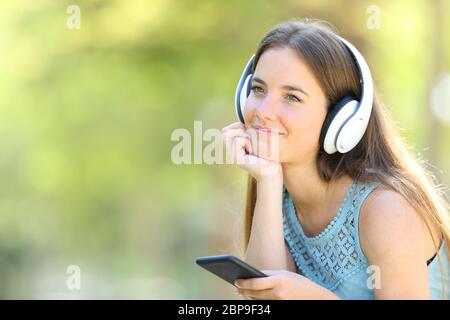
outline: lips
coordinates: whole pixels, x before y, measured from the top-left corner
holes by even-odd
[[[276,134],[281,135],[285,133],[280,130],[280,129],[273,128],[257,125],[251,127],[255,130],[260,134],[267,135],[271,135]]]

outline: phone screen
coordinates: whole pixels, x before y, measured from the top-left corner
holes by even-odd
[[[234,286],[235,280],[240,279],[244,279],[262,277],[267,277],[267,275],[253,267],[249,265],[245,262],[238,258],[234,256],[228,255],[221,255],[217,256],[212,256],[200,257],[196,259],[196,263],[205,269],[228,282]]]

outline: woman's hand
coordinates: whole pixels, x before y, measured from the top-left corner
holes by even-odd
[[[222,136],[226,149],[228,160],[247,171],[251,175],[258,181],[264,178],[282,178],[282,169],[280,164],[273,161],[267,160],[257,156],[253,152],[251,142],[251,137],[243,124],[239,122],[235,122],[222,129]]]
[[[339,299],[339,297],[329,290],[324,288],[312,281],[302,275],[284,270],[264,270],[262,272],[269,276],[263,278],[241,279],[237,280],[235,284],[238,288],[238,293],[253,299],[276,300],[292,300],[329,299]]]

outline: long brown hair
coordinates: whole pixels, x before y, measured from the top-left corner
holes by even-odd
[[[402,195],[416,210],[425,222],[438,251],[440,240],[433,237],[429,222],[438,226],[445,242],[450,256],[450,229],[449,208],[444,196],[444,192],[437,183],[433,174],[425,168],[425,162],[415,158],[409,148],[402,140],[386,110],[375,94],[372,112],[367,129],[361,141],[354,149],[344,154],[337,153],[329,155],[321,148],[317,155],[316,162],[318,173],[322,180],[326,182],[346,175],[359,182],[378,182]],[[346,96],[360,97],[360,89],[358,69],[344,44],[339,41],[329,25],[317,20],[291,20],[277,26],[264,36],[258,47],[253,66],[254,71],[260,57],[266,50],[275,47],[287,47],[296,51],[308,65],[318,80],[326,96],[330,107]],[[250,175],[248,181],[244,223],[244,253],[247,249],[256,200],[256,182]]]

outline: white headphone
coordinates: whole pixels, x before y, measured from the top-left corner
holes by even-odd
[[[350,96],[345,97],[329,109],[320,134],[320,143],[326,153],[331,154],[336,152],[345,153],[353,149],[359,142],[362,138],[366,130],[372,110],[373,98],[373,82],[370,70],[367,63],[361,54],[354,46],[344,39],[336,35],[336,37],[342,41],[350,51],[359,71],[359,75],[361,86],[361,98],[359,102]],[[244,123],[244,108],[251,89],[252,71],[255,56],[253,55],[250,59],[245,67],[238,83],[235,95],[235,104],[237,116],[242,123]]]

